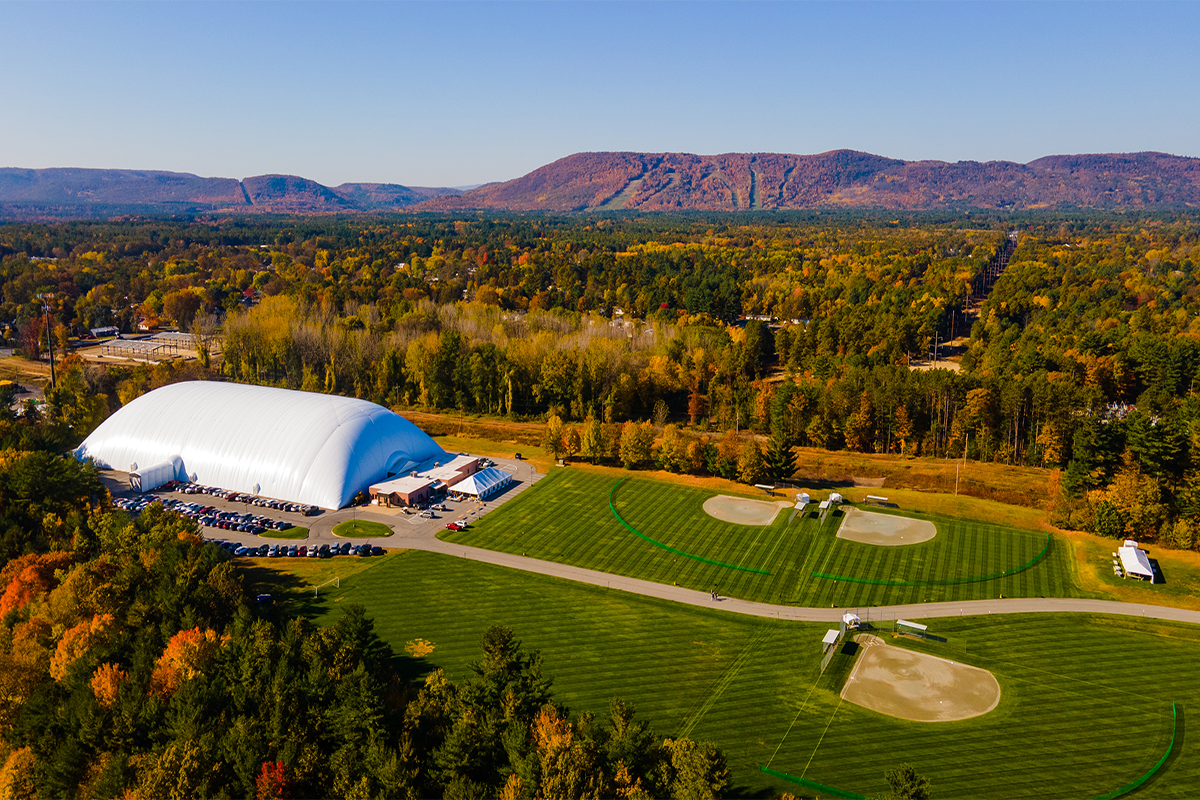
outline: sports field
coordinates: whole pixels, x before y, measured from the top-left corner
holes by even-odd
[[[1003,688],[999,707],[975,719],[941,723],[906,722],[842,702],[838,694],[853,657],[839,655],[819,678],[820,639],[827,626],[743,617],[651,599],[431,553],[409,551],[375,563],[323,597],[315,610],[330,622],[347,602],[363,602],[381,635],[402,655],[408,642],[421,637],[433,643],[433,651],[420,660],[402,656],[402,669],[413,678],[438,665],[457,678],[468,678],[467,663],[478,657],[477,640],[490,623],[510,624],[528,647],[540,649],[558,701],[575,711],[603,711],[612,695],[626,698],[663,736],[684,735],[715,741],[728,755],[736,791],[746,794],[811,793],[759,772],[760,765],[870,797],[888,793],[883,772],[905,760],[931,780],[937,797],[1098,797],[1135,779],[1160,759],[1170,737],[1170,700],[1178,700],[1181,713],[1175,753],[1141,796],[1190,798],[1200,783],[1200,739],[1186,735],[1186,713],[1200,702],[1194,666],[1200,656],[1200,628],[1139,620],[1069,615],[1019,615],[930,621],[930,631],[947,641],[922,643],[888,639],[890,643],[991,670]]]
[[[616,479],[603,472],[572,468],[555,470],[515,500],[490,513],[466,531],[446,531],[439,535],[445,540],[699,590],[717,589],[723,595],[757,601],[806,606],[866,607],[870,605],[1025,596],[1078,596],[1069,550],[1051,540],[1046,555],[1031,569],[985,581],[969,581],[974,577],[998,574],[1032,561],[1047,545],[1047,534],[939,517],[929,517],[939,534],[929,542],[899,547],[883,547],[838,539],[839,512],[820,527],[815,510],[790,522],[791,510],[782,511],[768,527],[748,526],[719,521],[702,510],[712,491],[636,477],[626,478],[612,494],[613,507],[631,528],[622,525],[608,504]],[[815,578],[813,572],[836,577]]]

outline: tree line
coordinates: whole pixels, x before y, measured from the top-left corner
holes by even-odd
[[[583,432],[593,420],[610,432],[596,459],[620,462],[618,425],[653,421],[658,452],[668,423],[667,455],[632,459],[729,475],[732,449],[749,456],[741,432],[758,437],[763,458],[796,446],[969,459],[1062,470],[1055,517],[1065,525],[1185,547],[1197,545],[1194,461],[1200,305],[1200,226],[1187,215],[1030,215],[985,221],[916,217],[892,221],[867,216],[625,217],[361,220],[349,221],[93,224],[0,227],[4,295],[0,319],[12,316],[18,343],[60,346],[87,322],[170,318],[207,336],[223,331],[193,368],[84,369],[69,402],[77,432],[106,411],[85,394],[105,395],[108,412],[165,380],[199,375],[364,397],[399,410],[414,408],[542,421],[554,416]],[[917,370],[953,320],[969,330],[949,347],[959,370]],[[1019,241],[1002,275],[980,281],[1014,227]],[[55,337],[45,337],[38,294],[54,290]],[[716,458],[728,430],[740,441]]]

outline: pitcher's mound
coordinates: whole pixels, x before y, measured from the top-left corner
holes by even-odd
[[[981,715],[995,708],[1000,698],[1000,687],[994,676],[986,670],[883,644],[863,648],[854,669],[841,694],[842,698],[857,705],[891,716],[913,721],[932,722],[961,720]]]
[[[854,508],[847,508],[841,525],[837,534],[838,538],[861,543],[886,546],[907,545],[928,541],[936,537],[936,527],[928,521],[869,512]]]
[[[716,519],[737,524],[761,526],[770,525],[782,508],[790,508],[794,505],[787,501],[768,502],[722,495],[717,495],[706,500],[703,505],[703,510]]]

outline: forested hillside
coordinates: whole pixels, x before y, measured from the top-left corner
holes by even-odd
[[[363,397],[395,407],[562,423],[561,453],[599,460],[753,479],[788,475],[790,447],[803,446],[1020,464],[1048,469],[1046,499],[1061,524],[1184,547],[1194,547],[1200,511],[1200,407],[1197,402],[1200,224],[1195,217],[1027,216],[991,221],[812,216],[737,223],[728,217],[428,220],[391,224],[345,222],[11,226],[0,229],[7,336],[32,356],[43,341],[37,291],[56,290],[56,342],[87,326],[174,323],[223,338],[222,357],[186,367],[74,368],[70,398],[59,401],[81,432],[110,409],[163,382],[204,375]],[[954,360],[928,370],[931,350],[955,332]],[[1012,230],[1017,242],[1004,270],[989,281]]]

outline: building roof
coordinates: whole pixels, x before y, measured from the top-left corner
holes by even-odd
[[[189,381],[166,386],[135,399],[100,425],[75,452],[79,458],[92,458],[99,466],[125,471],[135,463],[150,466],[178,456],[182,462],[180,478],[238,491],[329,508],[340,508],[375,481],[410,470],[419,463],[449,457],[433,440],[413,424],[385,408],[364,400],[275,388],[206,381]]]
[[[397,493],[410,494],[432,485],[437,481],[433,478],[423,477],[404,476],[373,484],[368,488],[372,493],[383,494],[392,494]]]
[[[460,471],[478,461],[478,457],[462,454],[458,454],[448,461],[439,458],[440,466],[434,466],[432,461],[418,468],[419,473],[428,477],[443,481],[449,484],[455,482],[461,477]]]

